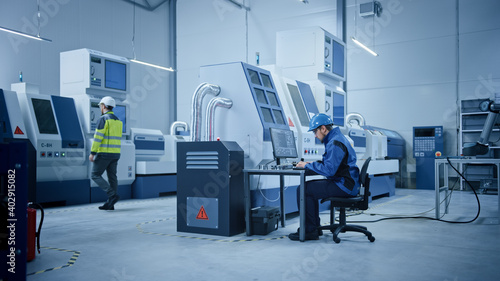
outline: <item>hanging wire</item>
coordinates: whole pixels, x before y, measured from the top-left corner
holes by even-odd
[[[355,22],[354,31],[354,36],[357,40],[357,15],[356,17],[357,13],[357,0],[355,2],[354,18],[354,24]]]
[[[135,39],[136,19],[135,21],[136,15],[136,4],[135,0],[134,0],[133,7],[133,29],[132,44],[133,56],[134,60],[136,59],[135,46]]]
[[[38,32],[37,36],[40,37],[40,2],[41,1],[37,0],[37,11],[38,9],[37,14],[38,28]]]

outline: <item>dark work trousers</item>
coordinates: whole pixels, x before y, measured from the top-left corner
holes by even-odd
[[[346,193],[337,186],[332,180],[324,179],[319,180],[313,180],[305,182],[305,204],[306,218],[305,222],[306,228],[306,233],[317,231],[317,229],[320,225],[319,210],[319,200],[324,198],[331,197],[353,197]],[[300,210],[300,188],[297,188],[297,205]]]
[[[108,202],[117,195],[118,180],[117,179],[117,167],[118,159],[114,158],[109,158],[98,156],[94,160],[91,176],[92,180],[97,183],[100,188],[105,191],[108,197]],[[101,176],[106,171],[109,183]]]

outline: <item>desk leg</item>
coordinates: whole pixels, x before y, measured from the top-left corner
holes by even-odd
[[[500,164],[498,163],[496,164],[497,168],[497,180],[498,188],[497,192],[498,196],[498,221],[500,225]]]
[[[435,161],[435,204],[435,213],[436,219],[439,219],[440,209],[440,191],[439,178],[440,172],[439,168],[440,164],[436,159]]]
[[[280,175],[280,200],[281,218],[281,223],[282,227],[285,227],[285,209],[284,190],[284,176],[282,175]]]
[[[447,166],[448,165],[443,165],[444,182],[445,192],[445,209],[444,214],[448,214],[449,199],[450,201],[451,199],[449,196],[449,172],[448,172],[449,170]]]
[[[299,214],[300,212],[300,221],[299,240],[302,242],[306,241],[305,240],[305,174],[302,170],[302,172],[300,176],[300,187],[299,185],[300,191],[300,209]]]
[[[244,191],[245,211],[246,231],[246,236],[251,236],[252,234],[250,213],[251,211],[250,188],[249,179],[250,175],[248,173],[244,172]]]

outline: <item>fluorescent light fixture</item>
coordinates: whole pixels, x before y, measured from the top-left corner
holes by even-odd
[[[374,56],[378,56],[378,54],[373,51],[369,48],[357,40],[356,38],[352,37],[351,36],[352,41],[361,47]]]
[[[7,28],[3,27],[0,26],[0,30],[3,31],[18,35],[26,37],[31,39],[40,40],[38,41],[52,42],[52,40],[41,37],[39,35],[37,36],[32,35],[22,32]]]
[[[148,66],[153,67],[160,69],[162,69],[168,71],[172,71],[170,72],[176,71],[173,68],[169,67],[169,68],[153,64],[149,63],[148,63],[134,59],[130,59],[132,62]]]

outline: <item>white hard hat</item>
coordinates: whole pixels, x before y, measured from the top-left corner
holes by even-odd
[[[115,101],[112,97],[108,96],[105,96],[107,97],[102,98],[99,104],[103,104],[107,107],[111,107],[110,106],[114,108],[116,106],[116,102]]]

